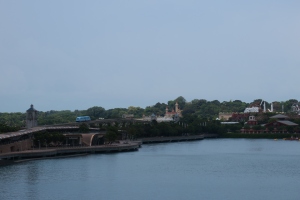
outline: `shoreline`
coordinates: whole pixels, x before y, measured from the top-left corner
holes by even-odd
[[[291,139],[290,136],[292,134],[250,134],[230,133],[218,135],[219,134],[207,134],[184,136],[162,137],[139,138],[135,141],[122,141],[119,143],[108,145],[85,147],[52,148],[44,149],[13,152],[2,154],[0,154],[0,167],[2,166],[20,163],[30,161],[46,159],[57,159],[64,158],[81,156],[85,156],[90,154],[103,153],[112,153],[123,152],[136,151],[140,148],[142,144],[161,143],[181,142],[203,140],[203,139],[216,138],[247,139],[272,139],[276,140],[279,139],[293,141],[300,141],[300,140],[296,139]],[[277,137],[279,136],[286,136],[284,137]]]
[[[2,164],[9,163],[13,163],[17,161],[18,162],[22,161],[39,159],[52,158],[60,158],[81,155],[83,155],[99,153],[109,153],[120,152],[137,151],[139,147],[140,149],[141,143],[140,141],[137,141],[133,142],[128,142],[128,144],[118,144],[106,145],[86,147],[79,147],[61,148],[49,149],[30,150],[14,152],[0,154],[0,167]]]
[[[256,139],[286,139],[288,140],[292,137],[290,136],[297,137],[298,137],[299,134],[295,133],[246,133],[226,133],[222,134],[219,134],[220,138],[235,138]]]
[[[79,147],[57,148],[53,148],[30,150],[14,152],[0,154],[0,166],[36,160],[45,159],[67,158],[68,157],[79,156],[98,153],[110,153],[121,152],[136,151],[140,148],[142,144],[157,143],[180,142],[185,141],[189,141],[202,140],[206,138],[215,138],[219,136],[216,134],[203,134],[199,135],[182,136],[164,137],[140,138],[135,141],[122,141],[121,143],[108,145],[95,146],[85,147]]]

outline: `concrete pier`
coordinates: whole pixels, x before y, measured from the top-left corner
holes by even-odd
[[[154,143],[158,143],[175,142],[190,141],[197,140],[201,140],[205,138],[215,138],[219,136],[216,134],[202,134],[200,135],[194,135],[182,136],[164,137],[158,137],[144,138],[140,138],[140,140],[144,143],[142,144]]]
[[[23,159],[36,158],[51,157],[68,155],[81,154],[102,153],[119,152],[132,151],[136,151],[140,147],[140,143],[138,142],[131,142],[127,144],[114,144],[97,146],[81,147],[56,148],[54,149],[49,148],[45,149],[34,150],[30,150],[15,152],[6,153],[0,154],[0,159],[5,160],[12,160]]]
[[[157,137],[145,138],[141,138],[141,141],[144,143],[142,144],[153,143],[157,143],[174,142],[189,141],[196,140],[200,140],[204,139],[204,136],[202,135],[195,135],[191,136],[182,136],[166,137]]]

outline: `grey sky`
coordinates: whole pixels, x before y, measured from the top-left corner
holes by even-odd
[[[236,99],[248,102],[260,98],[270,101],[283,101],[293,98],[300,100],[299,86],[300,62],[300,1],[253,0],[249,1],[235,0],[221,1],[178,1],[174,0],[128,1],[77,1],[73,0],[55,1],[27,0],[29,1],[14,0],[10,1],[0,0],[0,112],[24,112],[32,104],[39,110],[65,110],[86,109],[93,106],[101,106],[107,109],[118,107],[138,106],[143,107],[174,99],[179,96],[183,96],[189,101],[196,99],[227,101]]]

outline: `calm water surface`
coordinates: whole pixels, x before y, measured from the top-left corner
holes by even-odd
[[[21,163],[14,165],[0,167],[0,199],[28,199],[35,200],[44,199],[128,199],[132,200],[139,199],[193,199],[264,200],[300,199],[300,142],[292,141],[259,140],[249,139],[212,139],[202,141],[145,145],[138,151],[134,152],[108,154],[97,154],[79,157],[39,160]]]

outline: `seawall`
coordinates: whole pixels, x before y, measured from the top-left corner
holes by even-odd
[[[127,144],[119,144],[103,145],[99,146],[81,147],[58,148],[52,149],[47,148],[49,149],[30,150],[15,152],[6,153],[0,154],[0,158],[2,161],[5,160],[15,160],[26,159],[35,158],[52,157],[69,155],[82,154],[102,153],[121,152],[132,151],[136,151],[140,147],[140,143],[138,142],[131,142]]]
[[[140,140],[144,143],[142,144],[154,143],[158,143],[175,142],[181,142],[186,141],[201,140],[207,138],[215,138],[219,136],[216,134],[202,134],[200,135],[196,135],[182,136],[164,137],[158,137],[142,138],[138,139]]]

